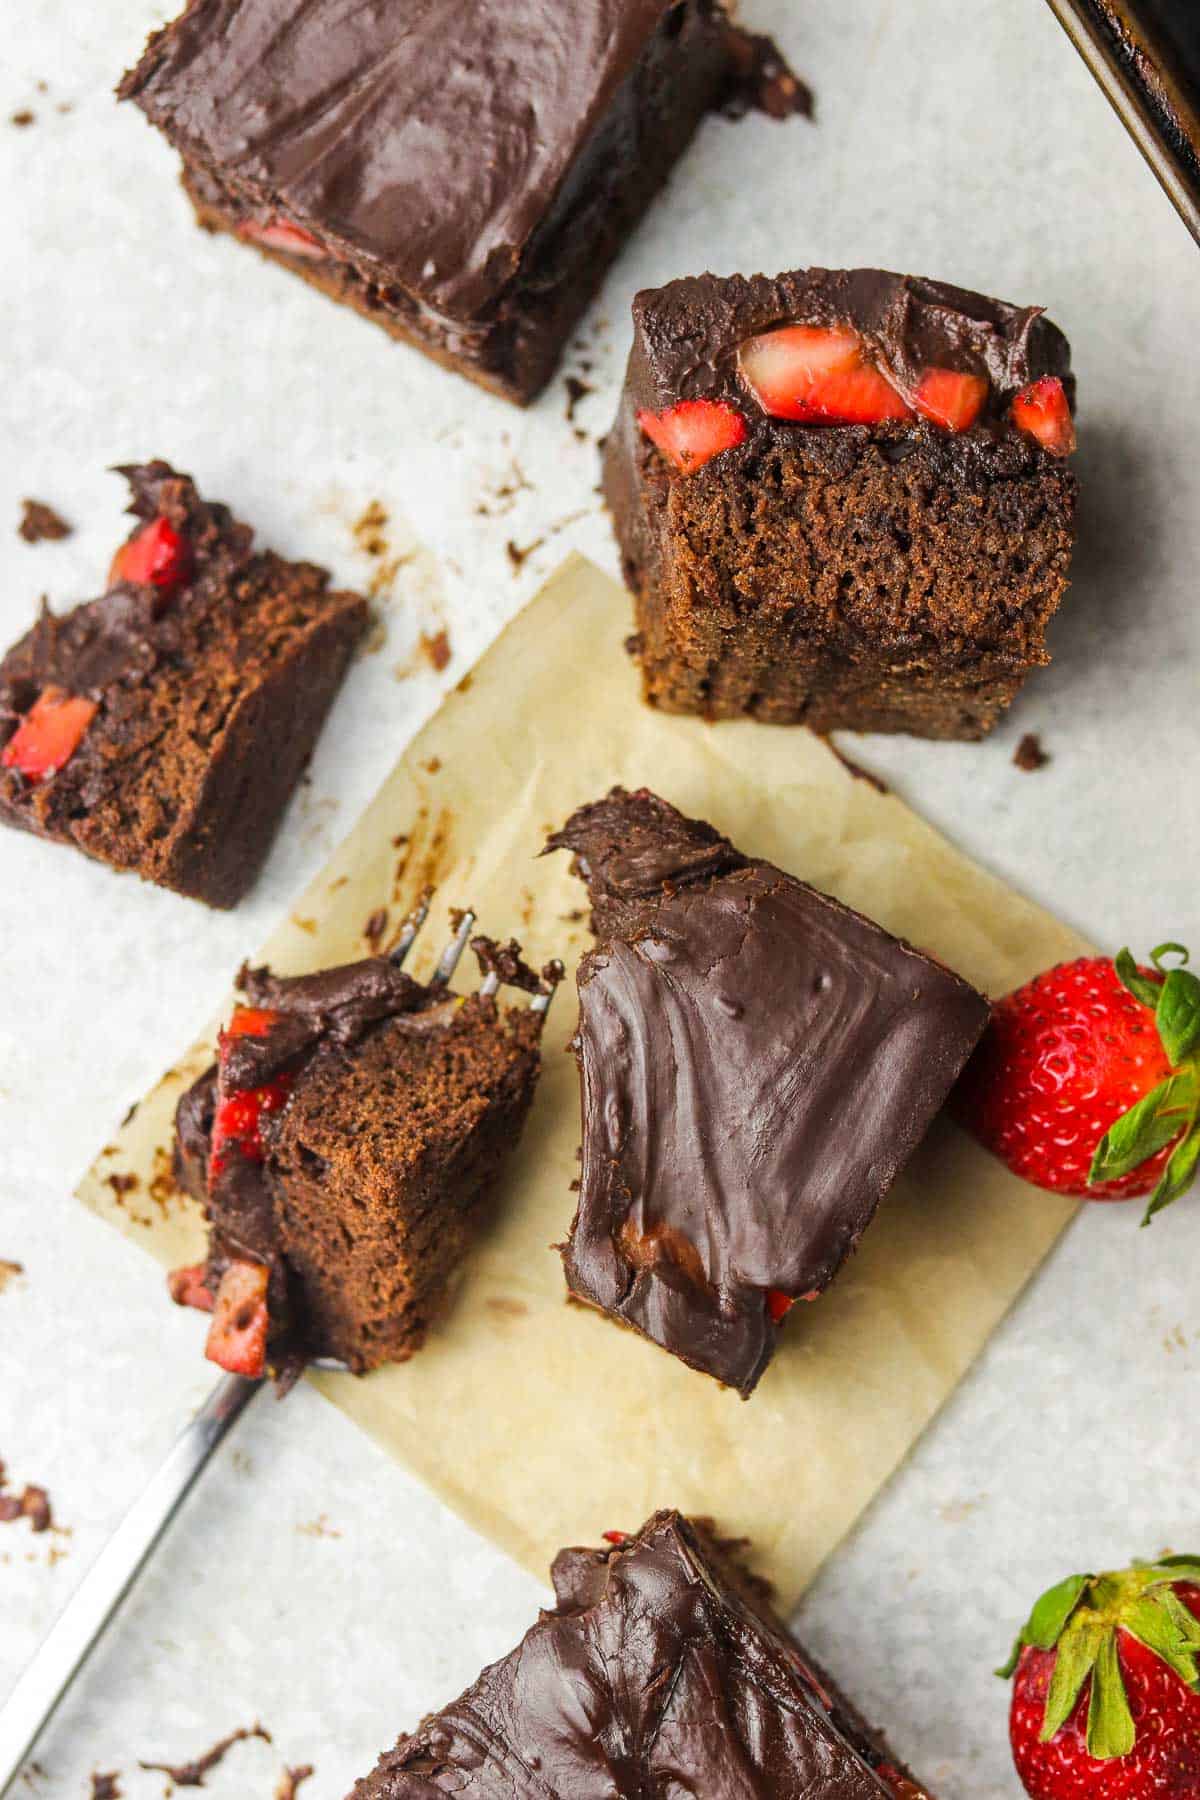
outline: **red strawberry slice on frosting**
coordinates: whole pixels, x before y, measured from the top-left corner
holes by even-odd
[[[244,239],[286,254],[316,260],[325,259],[328,253],[319,239],[303,227],[282,215],[277,215],[268,221],[245,220],[238,227],[238,233]]]
[[[110,567],[109,587],[124,583],[153,586],[163,593],[171,591],[186,579],[191,567],[191,553],[186,538],[164,518],[159,517],[149,521],[118,549]]]
[[[682,473],[692,473],[717,454],[742,442],[747,434],[745,420],[733,407],[722,401],[696,400],[681,402],[658,413],[641,408],[637,415],[638,425],[673,466]]]
[[[58,772],[69,760],[81,742],[97,711],[96,703],[83,697],[71,695],[61,688],[48,685],[24,715],[15,732],[0,753],[0,766],[15,769],[30,781],[39,782]]]
[[[265,1265],[237,1259],[228,1266],[218,1286],[205,1352],[207,1358],[229,1372],[259,1379],[265,1372],[269,1319],[267,1299],[270,1272]]]
[[[1012,401],[1011,414],[1014,423],[1021,430],[1034,437],[1053,455],[1065,457],[1076,449],[1076,432],[1066,392],[1062,382],[1058,377],[1044,376],[1021,391]]]
[[[989,385],[985,376],[935,367],[927,370],[913,395],[914,406],[921,416],[949,431],[957,433],[967,430],[977,420],[987,400]]]
[[[742,378],[766,413],[774,417],[806,423],[872,423],[912,417],[912,409],[888,379],[866,359],[861,338],[850,328],[797,325],[783,327],[750,339],[741,346],[738,359]]]
[[[207,1285],[207,1267],[204,1263],[172,1270],[168,1277],[168,1291],[175,1304],[212,1313],[214,1305],[213,1296]]]
[[[294,1081],[291,1072],[283,1071],[271,1080],[255,1087],[223,1091],[217,1105],[212,1132],[209,1172],[210,1179],[216,1177],[225,1166],[232,1147],[250,1161],[262,1161],[264,1156],[262,1126],[264,1118],[280,1110],[287,1102]],[[224,1066],[229,1044],[239,1037],[266,1037],[279,1017],[278,1011],[262,1008],[238,1007],[219,1039],[219,1060]]]
[[[766,1290],[766,1303],[768,1315],[773,1323],[779,1324],[790,1310],[794,1302],[793,1297],[778,1289],[770,1288]]]

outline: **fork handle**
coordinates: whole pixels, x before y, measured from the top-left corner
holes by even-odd
[[[0,1797],[9,1793],[30,1750],[107,1626],[201,1471],[262,1382],[225,1374],[176,1441],[166,1459],[87,1572],[0,1711]]]

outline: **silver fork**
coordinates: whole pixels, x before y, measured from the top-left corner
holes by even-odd
[[[125,1598],[200,1474],[250,1401],[268,1382],[226,1373],[174,1443],[165,1460],[79,1584],[0,1711],[0,1798],[14,1791],[18,1774],[47,1724]],[[438,960],[430,986],[448,986],[470,938],[476,915],[464,912],[455,931]],[[404,963],[430,910],[432,892],[425,890],[387,955],[396,966]],[[531,1002],[531,1009],[545,1017],[557,986],[557,974],[551,974]],[[481,982],[480,993],[495,995],[501,983],[493,970]],[[318,1358],[310,1366],[344,1373],[346,1365],[332,1358]]]

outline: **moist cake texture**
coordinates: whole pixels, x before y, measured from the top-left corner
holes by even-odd
[[[939,1109],[987,1022],[988,1004],[968,983],[868,920],[767,862],[744,856],[711,825],[685,817],[651,792],[614,789],[604,800],[579,809],[547,847],[570,850],[588,889],[597,944],[579,966],[580,1025],[573,1045],[581,1072],[582,1160],[577,1210],[563,1255],[569,1291],[747,1396],[774,1354],[785,1316],[794,1302],[815,1300],[833,1280]]]
[[[221,1036],[219,1060],[184,1096],[177,1113],[176,1172],[182,1186],[203,1202],[211,1229],[207,1262],[175,1279],[174,1297],[220,1308],[223,1282],[236,1294],[253,1285],[245,1266],[257,1272],[260,1350],[278,1366],[325,1354],[360,1370],[407,1358],[420,1347],[470,1242],[486,1196],[522,1129],[539,1072],[540,1014],[480,992],[463,999],[442,985],[418,983],[382,955],[312,975],[284,978],[262,968],[243,970],[238,983],[245,1000]],[[503,979],[539,985],[509,945]],[[495,947],[479,938],[480,959],[491,968]]]
[[[160,461],[124,469],[138,526],[114,559],[108,593],[59,616],[44,608],[34,627],[0,660],[0,819],[219,908],[234,905],[253,883],[367,622],[366,602],[354,593],[330,592],[326,570],[252,548],[252,532],[222,505],[202,499],[190,478]]]
[[[410,1800],[450,1793],[464,1800],[645,1800],[652,1795],[700,1796],[712,1800],[930,1800],[793,1638],[708,1526],[667,1510],[654,1515],[636,1535],[598,1549],[560,1551],[551,1571],[557,1598],[511,1654],[489,1667],[459,1699],[431,1716],[382,1757],[373,1773],[357,1783],[347,1800]]]
[[[339,0],[193,0],[181,16],[150,39],[142,59],[120,85],[182,154],[186,188],[202,225],[237,234],[321,289],[437,359],[511,400],[525,403],[548,381],[567,336],[616,252],[686,146],[703,114],[724,96],[736,71],[721,0],[409,0],[349,8]]]
[[[698,276],[639,293],[633,307],[634,341],[616,423],[606,446],[604,483],[635,608],[644,698],[663,710],[806,724],[815,729],[899,730],[937,738],[978,738],[991,729],[1030,673],[1048,660],[1044,632],[1065,591],[1074,537],[1076,482],[1068,464],[1074,387],[1066,339],[1037,307],[1017,307],[948,285],[877,270],[833,271],[815,268],[768,278]]]

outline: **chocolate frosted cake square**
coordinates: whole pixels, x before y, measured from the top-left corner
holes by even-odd
[[[1074,537],[1073,384],[1067,342],[1036,306],[1017,307],[941,283],[874,270],[835,271],[813,268],[771,278],[698,276],[639,293],[633,307],[634,341],[617,420],[606,446],[604,481],[635,609],[645,699],[667,711],[948,738],[979,738],[991,730],[1030,672],[1046,662],[1045,629],[1066,588]]]
[[[138,523],[113,560],[107,593],[60,616],[44,608],[34,627],[0,660],[0,820],[80,849],[99,860],[217,907],[232,907],[253,884],[367,623],[367,604],[358,594],[330,591],[326,570],[253,548],[252,532],[223,505],[204,500],[190,478],[160,461],[124,469]]]
[[[574,1045],[582,1083],[582,1160],[578,1206],[563,1257],[570,1292],[746,1396],[761,1379],[793,1303],[818,1299],[856,1246],[888,1188],[921,1140],[983,1030],[990,1010],[982,996],[948,969],[863,917],[767,862],[745,856],[709,824],[688,818],[650,792],[617,790],[576,812],[548,847],[569,849],[588,888],[597,943],[578,969],[580,1020]]]
[[[337,0],[193,0],[177,20],[155,35],[121,88],[182,153],[186,188],[202,225],[234,234],[433,358],[513,401],[528,402],[550,378],[566,338],[620,246],[736,69],[721,0],[423,0],[383,0],[352,8]]]
[[[206,1263],[172,1276],[173,1298],[214,1312],[207,1354],[222,1366],[251,1376],[331,1355],[357,1371],[408,1358],[420,1347],[461,1262],[498,1172],[519,1138],[537,1082],[544,1007],[502,1005],[495,992],[498,979],[545,991],[511,944],[502,950],[480,937],[475,949],[495,979],[465,999],[440,980],[418,983],[385,955],[305,976],[279,977],[264,968],[243,970],[238,981],[244,999],[220,1038],[218,1062],[182,1097],[176,1120],[176,1174],[182,1186],[203,1203],[211,1232]]]
[[[707,1525],[666,1510],[655,1514],[634,1537],[613,1531],[606,1549],[563,1549],[552,1568],[556,1599],[510,1655],[490,1666],[458,1700],[437,1711],[381,1758],[374,1772],[357,1783],[347,1800],[413,1800],[449,1793],[463,1800],[646,1800],[652,1796],[703,1796],[703,1800],[930,1800],[927,1794],[785,1630],[759,1585],[748,1578]]]

